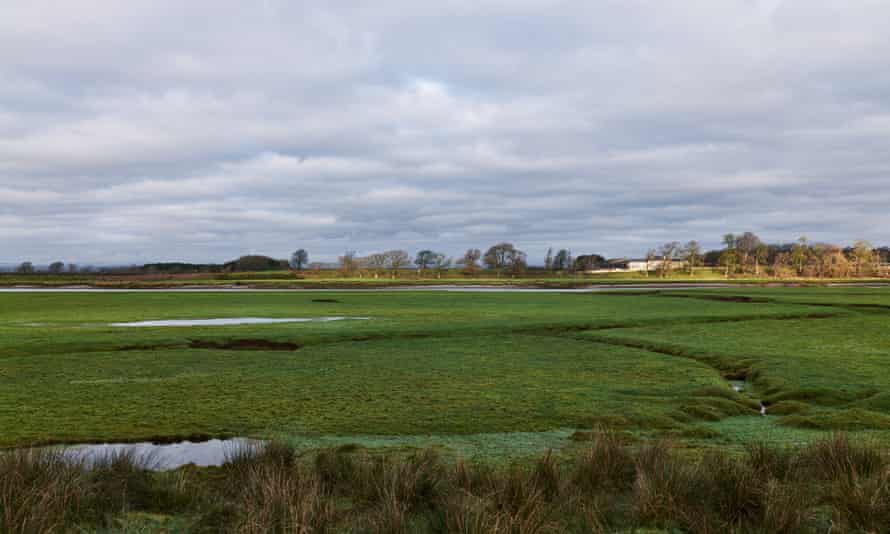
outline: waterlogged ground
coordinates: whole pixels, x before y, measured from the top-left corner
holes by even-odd
[[[842,428],[883,440],[890,432],[890,374],[883,372],[890,360],[890,290],[868,288],[772,289],[731,289],[601,294],[579,293],[340,292],[294,293],[3,293],[0,302],[0,445],[10,447],[34,444],[192,439],[218,437],[285,438],[303,449],[359,442],[373,448],[434,446],[460,455],[519,456],[572,446],[585,429],[601,426],[620,428],[640,437],[666,434],[695,445],[733,446],[753,438],[797,444]],[[151,321],[234,320],[245,317],[308,321],[265,324],[117,327],[110,324]],[[741,392],[735,391],[727,378],[745,382]],[[759,416],[760,401],[768,406],[768,416]],[[373,320],[324,321],[331,317]]]

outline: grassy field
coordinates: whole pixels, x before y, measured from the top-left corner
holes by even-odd
[[[884,306],[890,306],[890,291],[874,289],[750,289],[647,293],[643,294],[579,294],[374,292],[370,293],[0,293],[0,444],[7,447],[39,443],[173,439],[192,436],[274,436],[305,444],[327,439],[368,441],[384,435],[445,445],[462,440],[509,442],[508,435],[542,435],[529,449],[503,451],[534,454],[541,448],[569,446],[571,432],[606,425],[642,435],[668,433],[694,443],[721,443],[735,440],[732,421],[750,421],[765,433],[842,429],[880,434],[890,428],[889,376],[882,371],[890,357],[890,332]],[[217,327],[115,328],[108,323],[139,320],[238,317],[285,317],[355,316],[370,320]],[[724,376],[748,377],[744,392],[735,393]],[[775,417],[758,417],[761,399]],[[481,445],[479,450],[497,455],[496,447]]]
[[[9,449],[36,444],[245,436],[274,439],[276,449],[233,459],[222,468],[149,474],[131,457],[113,458],[98,468],[62,465],[54,456],[0,453],[0,531],[153,532],[629,532],[645,527],[656,531],[819,532],[879,532],[890,518],[890,464],[883,457],[890,442],[890,290],[869,288],[739,288],[619,293],[291,292],[212,292],[0,293],[0,446]],[[364,320],[238,326],[122,328],[109,323],[146,320],[251,317],[329,317],[368,317]],[[832,434],[847,431],[854,445]]]

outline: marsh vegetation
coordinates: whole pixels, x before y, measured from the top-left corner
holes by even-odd
[[[828,528],[843,532],[880,532],[890,523],[890,477],[885,450],[874,445],[853,443],[840,433],[798,449],[752,444],[737,455],[714,449],[694,456],[665,440],[638,443],[612,431],[594,430],[572,455],[545,454],[519,463],[499,464],[445,460],[431,449],[377,455],[355,446],[300,453],[280,443],[234,449],[221,467],[201,470],[185,468],[170,472],[151,472],[147,464],[131,454],[112,454],[88,467],[49,451],[0,454],[0,528],[9,533],[46,532],[253,532],[484,533],[629,532],[642,528],[692,532],[822,532]]]
[[[46,530],[149,531],[590,532],[647,527],[701,532],[858,531],[881,531],[887,520],[888,497],[885,449],[890,442],[889,376],[884,372],[890,353],[890,290],[847,288],[735,288],[616,293],[432,293],[428,292],[306,293],[9,293],[0,295],[0,441],[4,448],[0,486],[1,532],[36,532]],[[49,444],[225,438],[234,436],[273,440],[271,447],[239,451],[222,467],[153,472],[142,459],[122,452],[91,468],[49,452],[27,452],[22,448]],[[109,323],[243,317],[374,317],[368,321],[321,321],[223,326],[116,328]]]

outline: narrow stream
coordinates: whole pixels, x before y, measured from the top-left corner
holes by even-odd
[[[748,382],[743,379],[731,378],[733,379],[727,379],[727,381],[733,390],[738,393],[746,396],[750,398],[754,398],[749,393],[750,388]],[[760,399],[756,399],[760,407],[760,415],[765,416],[767,415],[767,408]]]

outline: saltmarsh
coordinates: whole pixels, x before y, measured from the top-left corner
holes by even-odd
[[[737,289],[725,290],[620,294],[442,293],[424,292],[14,293],[0,294],[0,446],[11,447],[36,443],[133,440],[198,436],[244,436],[307,440],[330,436],[371,440],[375,436],[438,436],[446,446],[449,437],[492,435],[499,442],[536,433],[553,438],[539,441],[548,446],[567,444],[573,431],[608,425],[635,433],[664,433],[693,442],[720,443],[732,439],[734,419],[750,434],[762,399],[777,415],[762,418],[763,429],[847,429],[873,433],[890,429],[890,402],[884,397],[890,374],[883,372],[890,357],[889,291],[873,289]],[[119,329],[108,324],[129,321],[239,317],[322,317],[326,316],[369,317],[368,321],[203,327]],[[740,394],[733,391],[722,375],[748,376],[749,387]]]

